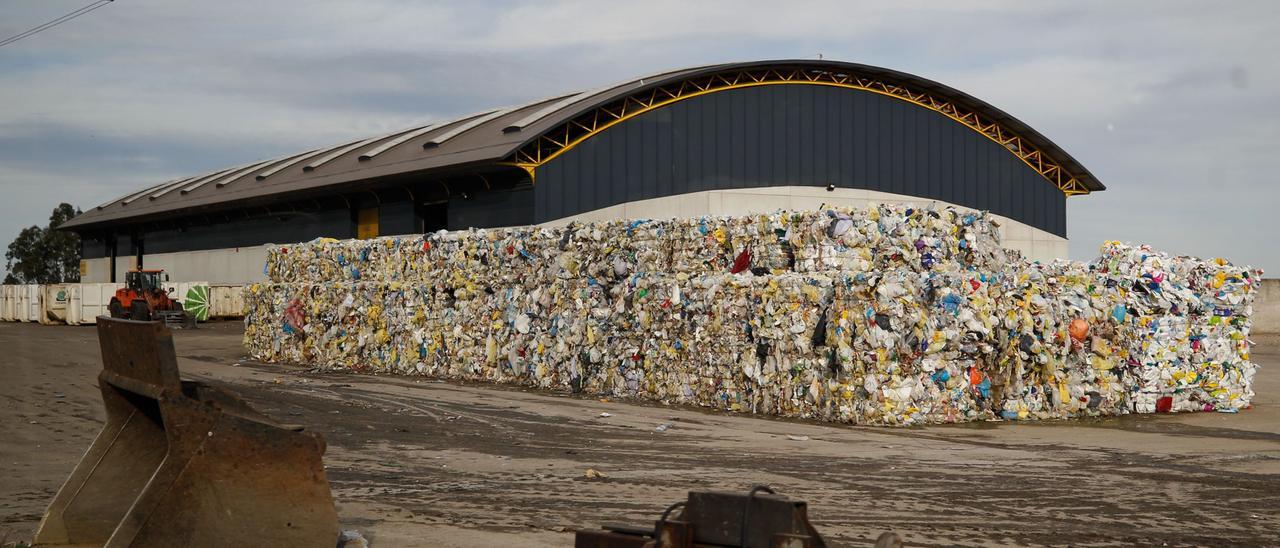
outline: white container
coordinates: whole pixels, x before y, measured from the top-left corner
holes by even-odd
[[[12,294],[11,298],[12,302],[12,310],[11,321],[19,322],[26,321],[27,309],[27,294],[25,285],[16,285],[12,287]]]
[[[70,298],[71,289],[74,284],[50,284],[40,286],[40,293],[41,310],[37,321],[45,325],[62,324],[66,322]]]
[[[0,321],[12,322],[17,320],[17,315],[16,311],[17,305],[16,290],[17,286],[13,285],[4,285],[0,287]]]
[[[25,322],[37,322],[41,320],[43,313],[41,285],[35,284],[27,284],[21,286],[22,296],[21,302],[23,307],[21,320]]]
[[[245,285],[212,285],[210,289],[210,298],[211,304],[210,317],[227,318],[238,318],[243,317],[244,302],[243,295]]]
[[[171,282],[166,284],[166,288],[173,288],[176,290],[170,294],[171,298],[185,303],[188,297],[188,293],[192,287],[200,285],[209,286],[208,282],[195,281],[193,282],[177,282],[176,284]]]
[[[189,298],[189,293],[194,286],[209,286],[208,282],[200,281],[190,281],[188,282],[166,282],[165,286],[169,293],[171,299],[179,301],[183,304],[184,309],[190,308],[187,302]]]
[[[28,310],[29,296],[27,290],[27,285],[19,285],[15,287],[15,308],[14,321],[26,322],[29,321],[28,316]]]
[[[82,322],[81,314],[82,308],[81,303],[82,295],[81,283],[75,284],[68,284],[69,288],[68,295],[68,302],[66,311],[65,322],[68,325],[80,325]]]
[[[110,316],[109,305],[117,290],[125,286],[121,283],[81,283],[78,290],[79,299],[78,324],[96,324],[97,316]]]

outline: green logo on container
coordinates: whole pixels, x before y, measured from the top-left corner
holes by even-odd
[[[197,285],[189,288],[183,303],[185,310],[199,321],[206,321],[209,316],[209,286]]]

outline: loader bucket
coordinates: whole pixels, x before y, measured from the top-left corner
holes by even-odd
[[[160,322],[144,322],[98,317],[97,326],[104,367],[98,378],[107,414],[106,424],[50,505],[34,538],[36,546],[82,545],[124,547],[221,546],[234,545],[335,547],[339,536],[337,518],[321,459],[326,445],[321,435],[282,425],[257,412],[233,395],[200,383],[180,380],[171,334]]]

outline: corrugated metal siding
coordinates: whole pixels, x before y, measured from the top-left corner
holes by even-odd
[[[534,220],[544,222],[630,201],[708,190],[793,185],[859,188],[938,199],[964,206],[988,210],[1065,237],[1065,195],[1000,145],[940,114],[892,98],[868,92],[821,86],[777,85],[722,91],[685,100],[615,125],[538,168],[534,200]]]

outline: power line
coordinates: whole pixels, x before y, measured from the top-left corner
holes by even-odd
[[[33,35],[53,27],[87,13],[105,5],[114,0],[97,0],[89,5],[57,18],[19,34],[0,41],[0,47]]]
[[[22,39],[33,35],[90,12],[114,1],[115,0],[97,0],[91,4],[21,33],[10,37],[0,41],[0,47],[4,46]]]

